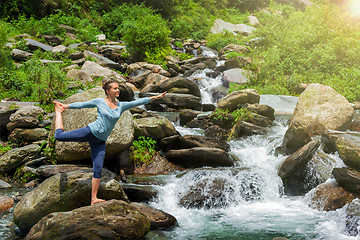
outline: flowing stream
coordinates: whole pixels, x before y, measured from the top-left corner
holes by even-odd
[[[149,240],[159,240],[174,239],[178,240],[215,239],[238,240],[255,239],[272,239],[276,237],[285,237],[291,239],[324,239],[328,240],[351,239],[359,239],[344,234],[345,222],[345,209],[329,212],[318,211],[308,207],[306,196],[294,197],[283,195],[282,182],[277,173],[279,167],[287,156],[275,156],[274,151],[281,143],[287,127],[287,122],[296,104],[296,98],[284,96],[275,96],[267,95],[261,97],[261,103],[272,106],[278,114],[270,132],[266,135],[256,135],[239,140],[229,142],[231,148],[230,153],[236,156],[239,160],[236,166],[225,168],[205,168],[189,170],[183,173],[175,173],[170,175],[153,177],[156,183],[161,182],[163,183],[153,185],[160,193],[158,198],[148,204],[151,206],[169,213],[177,218],[179,226],[169,231],[150,231],[145,238]],[[206,180],[210,182],[220,179],[224,183],[224,187],[218,199],[206,198],[206,206],[198,208],[188,208],[179,204],[180,199],[195,185]],[[191,77],[202,79],[200,86],[202,94],[203,103],[214,103],[211,96],[211,89],[216,86],[221,85],[221,76],[214,79],[206,77],[207,69],[196,73]],[[15,227],[11,221],[12,213],[0,217],[0,239],[14,239]],[[177,129],[182,135],[190,134],[197,135],[202,135],[202,130],[182,127],[176,122],[174,122]],[[6,191],[0,190],[1,195],[11,195],[16,194],[16,189]],[[210,186],[206,185],[202,190],[205,197],[211,192]],[[336,154],[330,156],[336,160],[338,167],[343,163]],[[332,178],[327,181],[334,181]]]

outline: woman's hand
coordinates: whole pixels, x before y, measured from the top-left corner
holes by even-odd
[[[162,93],[162,94],[150,97],[148,97],[152,100],[160,99],[164,97],[164,96],[167,92],[166,91]]]

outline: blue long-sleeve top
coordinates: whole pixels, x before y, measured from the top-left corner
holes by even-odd
[[[118,102],[117,109],[111,109],[106,103],[104,98],[98,98],[91,100],[87,102],[78,102],[69,104],[69,108],[74,109],[88,108],[92,108],[97,107],[98,116],[96,120],[88,125],[90,128],[92,133],[98,138],[104,141],[106,141],[113,129],[116,123],[120,117],[123,112],[127,110],[137,106],[146,104],[152,101],[147,97],[145,98],[141,98],[137,100],[128,102]]]

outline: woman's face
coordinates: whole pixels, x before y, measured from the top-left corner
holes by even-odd
[[[119,87],[120,86],[116,83],[111,83],[110,85],[109,83],[110,89],[107,90],[108,95],[111,97],[119,97],[120,92]]]

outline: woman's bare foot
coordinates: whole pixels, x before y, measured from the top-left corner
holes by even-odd
[[[61,106],[59,102],[53,101],[53,102],[55,105],[55,112],[64,112],[64,108],[62,107]]]
[[[99,199],[95,198],[97,199],[92,199],[91,201],[91,205],[93,205],[97,203],[103,202],[107,201],[103,199]]]

